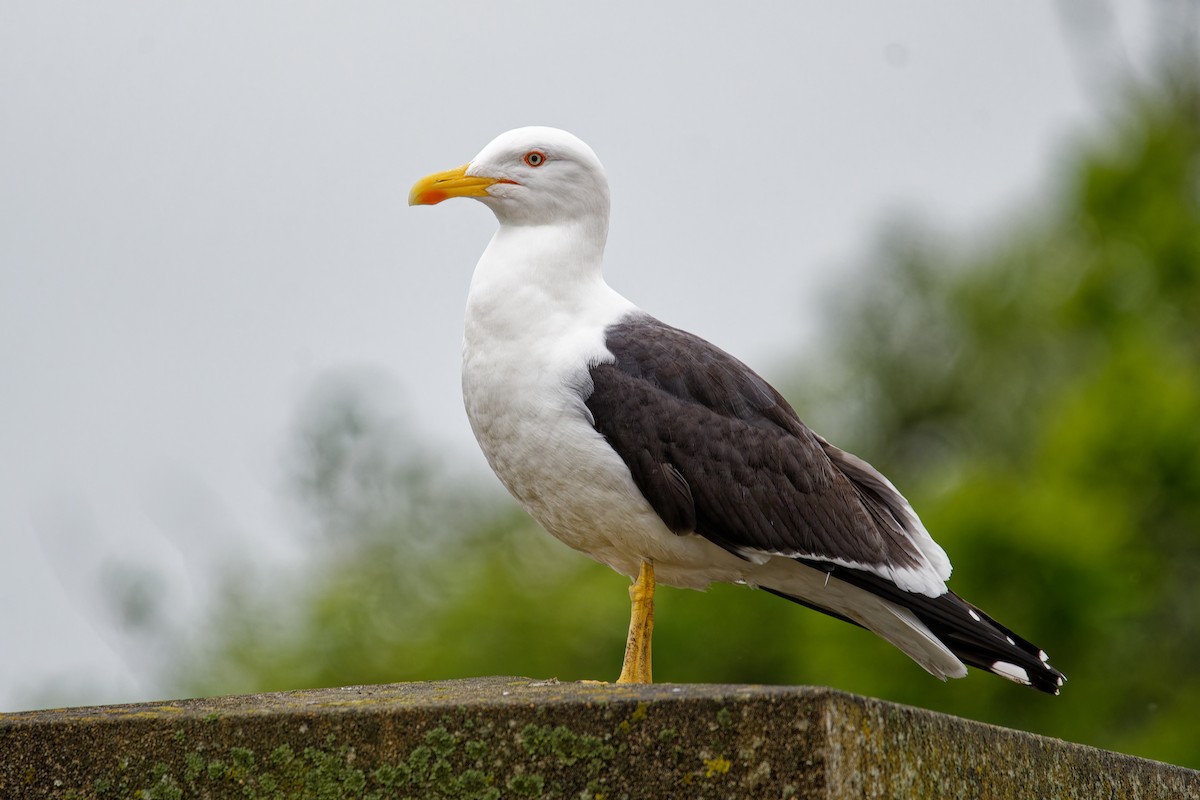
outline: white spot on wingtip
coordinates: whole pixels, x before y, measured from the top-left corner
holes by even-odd
[[[1009,645],[1015,647],[1015,642],[1011,637],[1007,636],[1006,635],[1006,640]]]
[[[1027,671],[1023,668],[1007,662],[997,661],[991,665],[991,671],[996,674],[1025,685],[1031,685]]]
[[[1043,650],[1038,650],[1038,656],[1042,663],[1048,663],[1049,657],[1047,653]]]
[[[972,619],[978,622],[982,622],[980,615],[973,609],[968,609],[968,612]]]

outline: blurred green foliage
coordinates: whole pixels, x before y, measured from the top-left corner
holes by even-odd
[[[761,592],[723,585],[703,593],[664,589],[658,594],[655,676],[664,681],[817,683],[1200,768],[1200,383],[1200,72],[1191,61],[1152,87],[1130,92],[1122,114],[1076,148],[1054,196],[1039,201],[1023,221],[969,247],[911,224],[888,231],[829,322],[828,346],[796,378],[791,396],[806,421],[894,477],[957,566],[951,587],[1048,651],[1070,680],[1057,699],[982,674],[941,685],[884,641]],[[618,670],[628,612],[626,579],[555,543],[521,514],[474,484],[448,475],[388,414],[345,387],[315,400],[298,427],[294,487],[314,530],[308,562],[282,576],[231,575],[204,639],[176,672],[184,692],[219,693],[492,674],[613,679]]]

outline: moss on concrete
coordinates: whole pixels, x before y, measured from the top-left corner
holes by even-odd
[[[557,684],[517,678],[486,679],[307,691],[154,704],[0,715],[0,797],[181,800],[185,798],[434,800],[532,798],[763,798],[922,797],[1200,798],[1200,775],[1187,770],[822,689],[789,687]]]

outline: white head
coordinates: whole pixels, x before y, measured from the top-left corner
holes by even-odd
[[[548,127],[526,127],[509,131],[497,137],[465,166],[424,177],[414,185],[410,194],[410,205],[432,205],[453,197],[475,197],[491,208],[502,225],[548,225],[564,223],[600,224],[606,230],[609,210],[609,190],[603,166],[589,146],[568,132]]]

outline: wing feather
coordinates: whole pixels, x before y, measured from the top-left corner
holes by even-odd
[[[782,396],[743,363],[700,338],[639,313],[609,328],[606,343],[614,358],[591,366],[592,392],[584,401],[598,430],[628,466],[636,484],[667,525],[677,533],[696,533],[745,558],[766,554],[808,558],[873,571],[907,589],[934,595],[944,592],[950,564],[926,532],[904,498],[866,462],[831,446],[808,428]]]

